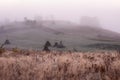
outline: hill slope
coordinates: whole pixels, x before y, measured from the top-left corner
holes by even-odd
[[[53,23],[52,21],[45,21],[41,23],[27,23],[27,24],[24,22],[11,23],[11,24],[3,26],[6,28],[0,32],[1,33],[0,36],[1,37],[0,41],[1,43],[7,38],[11,40],[12,46],[16,46],[26,48],[42,48],[43,44],[44,46],[45,41],[49,40],[53,45],[57,40],[58,42],[62,40],[65,46],[66,44],[67,48],[67,49],[78,48],[76,49],[80,49],[84,48],[82,46],[91,44],[100,43],[114,44],[118,44],[120,40],[120,34],[111,31],[96,27],[87,27],[65,21],[57,21]]]

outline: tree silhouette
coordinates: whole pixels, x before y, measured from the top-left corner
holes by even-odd
[[[50,47],[51,45],[52,44],[48,41],[47,40],[44,46],[46,46]]]
[[[4,43],[0,46],[0,48],[2,48],[6,45],[7,45],[11,44],[9,40],[7,38]]]
[[[54,46],[52,47],[58,47],[58,42],[55,42]]]
[[[46,41],[46,42],[44,46],[43,51],[51,52],[50,51],[49,46],[50,48],[51,44],[49,41]]]
[[[65,47],[62,42],[61,40],[59,44],[57,47],[58,48],[65,48]]]

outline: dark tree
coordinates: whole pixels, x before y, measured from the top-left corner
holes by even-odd
[[[52,47],[58,47],[58,42],[55,42],[54,46]]]
[[[2,48],[6,45],[7,45],[11,44],[9,40],[7,38],[4,43],[0,46],[0,48]]]
[[[44,46],[46,46],[50,47],[51,45],[52,44],[48,41],[47,40]]]
[[[49,52],[50,50],[49,48],[51,45],[52,44],[48,41],[47,40],[44,46],[43,51],[45,51]]]
[[[65,47],[62,42],[61,40],[58,46],[58,48],[65,48]]]
[[[44,46],[43,52],[44,51],[50,52],[50,48],[49,50],[48,46]]]

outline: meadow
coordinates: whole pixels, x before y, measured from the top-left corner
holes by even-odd
[[[63,52],[54,51],[48,52],[32,50],[26,50],[14,49],[12,50],[5,50],[1,51],[0,58],[0,80],[120,80],[120,53],[117,51],[109,51],[97,50],[93,52],[67,52],[69,51]]]

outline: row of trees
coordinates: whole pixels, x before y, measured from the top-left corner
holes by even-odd
[[[65,47],[62,42],[61,40],[59,43],[57,42],[56,41],[52,47],[51,43],[48,41],[47,40],[44,46],[43,51],[50,51],[49,47],[60,48],[65,48]],[[1,44],[0,48],[4,48],[5,45],[10,45],[11,44],[9,40],[7,38],[3,44]]]
[[[62,42],[61,40],[59,43],[57,42],[56,41],[52,47],[51,43],[49,41],[45,41],[47,42],[45,43],[43,51],[50,51],[49,47],[60,48],[65,48],[65,47]]]

